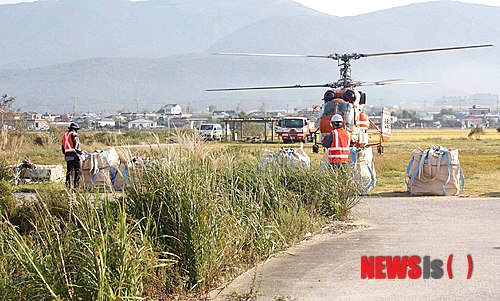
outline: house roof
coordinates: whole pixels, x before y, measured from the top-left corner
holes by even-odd
[[[237,112],[233,110],[215,110],[214,109],[213,114],[219,114],[223,113],[230,114],[234,114]]]
[[[170,109],[175,107],[179,105],[177,104],[166,104],[162,107],[160,108],[163,109]]]
[[[137,119],[132,121],[130,121],[129,124],[131,123],[134,124],[149,123],[148,124],[150,123],[154,123],[154,121],[143,119]]]

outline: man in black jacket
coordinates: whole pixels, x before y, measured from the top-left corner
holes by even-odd
[[[62,151],[65,157],[65,160],[67,164],[66,185],[69,189],[71,186],[71,175],[74,170],[73,187],[77,188],[79,184],[79,180],[81,173],[81,163],[80,156],[82,153],[77,132],[79,128],[78,124],[72,122],[68,128],[68,131],[63,134],[62,141]]]

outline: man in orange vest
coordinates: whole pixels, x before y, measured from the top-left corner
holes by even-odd
[[[323,146],[328,148],[328,160],[331,166],[338,168],[342,166],[345,166],[348,162],[349,149],[351,141],[351,135],[348,131],[343,128],[343,120],[342,115],[336,114],[332,116],[331,123],[333,129],[330,134]]]
[[[68,131],[63,134],[62,141],[62,151],[65,157],[65,160],[67,164],[66,185],[69,189],[71,186],[71,175],[74,171],[73,183],[73,187],[78,187],[80,175],[81,175],[81,163],[80,156],[82,153],[77,132],[79,128],[78,124],[72,122],[68,128]]]

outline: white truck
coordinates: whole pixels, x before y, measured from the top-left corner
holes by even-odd
[[[208,124],[201,124],[201,125],[198,131],[203,138],[203,139],[208,140],[216,140],[221,141],[222,137],[222,126],[219,124],[210,124],[206,123]]]
[[[312,142],[316,131],[314,122],[305,117],[299,116],[296,117],[288,116],[282,118],[278,123],[275,128],[277,135],[285,142],[297,142],[295,141],[308,142],[306,141]]]

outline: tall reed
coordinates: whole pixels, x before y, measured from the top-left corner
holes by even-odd
[[[198,289],[202,291],[215,285],[245,268],[298,241],[306,232],[315,230],[319,224],[330,218],[344,217],[359,198],[356,184],[346,172],[340,175],[331,171],[305,170],[295,170],[286,166],[264,166],[257,153],[246,153],[238,149],[219,149],[195,140],[169,148],[157,155],[162,158],[149,163],[149,173],[137,173],[127,196],[131,215],[140,220],[144,230],[156,243],[159,250],[176,254],[179,258],[176,268],[176,275],[166,281],[173,288],[181,286],[189,290]]]
[[[153,276],[156,270],[171,264],[172,259],[160,259],[159,254],[154,252],[151,244],[136,223],[127,217],[125,200],[115,202],[107,199],[100,201],[80,196],[72,202],[71,214],[68,220],[50,214],[43,202],[35,205],[33,209],[32,229],[29,233],[21,234],[14,225],[5,219],[2,223],[3,230],[0,236],[0,248],[3,252],[0,259],[4,264],[0,272],[0,299],[43,300],[114,300],[139,299],[158,286]]]
[[[119,300],[149,298],[163,298],[170,293],[190,291],[201,294],[230,279],[256,263],[297,242],[308,232],[313,232],[330,219],[344,218],[359,199],[356,185],[348,172],[340,173],[327,169],[297,170],[286,166],[269,164],[264,167],[258,151],[246,152],[238,148],[223,149],[182,135],[178,138],[179,144],[160,150],[156,147],[149,160],[129,167],[131,186],[123,197],[50,191],[40,192],[38,202],[20,211],[24,212],[18,221],[4,217],[0,225],[0,299],[39,300]]]

